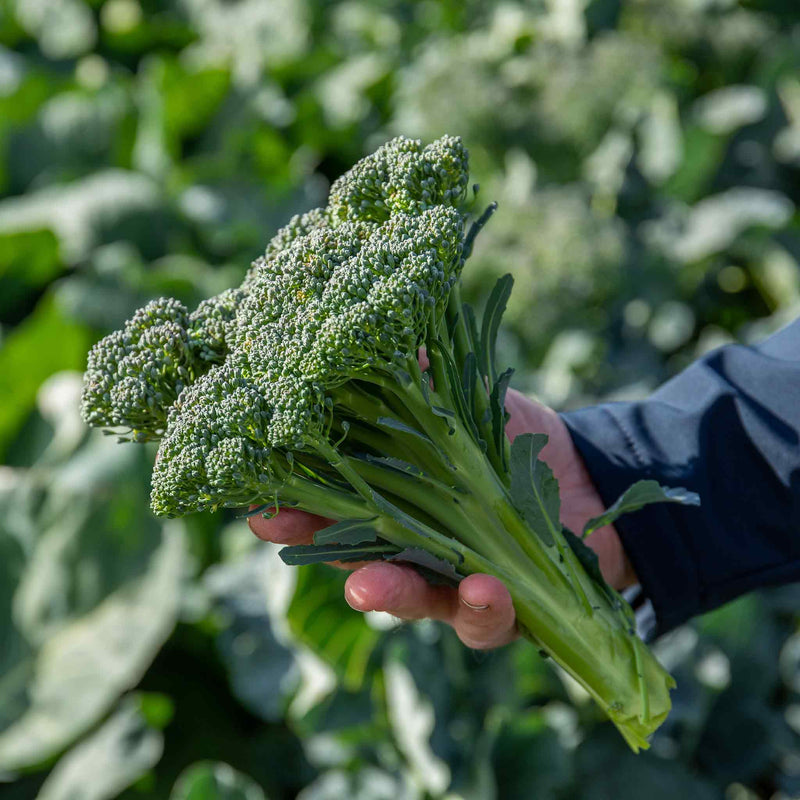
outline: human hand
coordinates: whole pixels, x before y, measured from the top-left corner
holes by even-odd
[[[345,599],[355,609],[361,611],[384,611],[402,619],[437,619],[451,624],[464,644],[475,649],[488,649],[506,644],[517,636],[514,611],[510,595],[501,581],[488,574],[473,574],[463,579],[457,588],[430,585],[412,566],[385,562],[371,562],[354,570],[348,578],[345,587]],[[573,531],[580,531],[588,519],[602,513],[604,507],[565,425],[557,413],[511,389],[506,398],[506,408],[510,415],[506,430],[510,438],[525,432],[547,433],[549,440],[541,455],[551,468],[559,482],[563,523]],[[249,523],[253,532],[261,539],[287,545],[312,543],[314,532],[331,524],[331,520],[293,509],[283,509],[271,520],[260,516],[251,517]],[[614,527],[610,525],[597,530],[586,541],[598,554],[601,572],[612,587],[622,589],[637,581]]]

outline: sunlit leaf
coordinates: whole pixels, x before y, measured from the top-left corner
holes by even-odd
[[[166,530],[145,574],[114,592],[95,609],[50,636],[35,654],[26,705],[0,734],[0,771],[11,771],[40,763],[68,745],[107,712],[119,695],[136,684],[171,630],[176,618],[184,548],[181,530],[174,526]]]
[[[7,447],[33,406],[37,391],[46,378],[55,372],[67,369],[83,370],[85,363],[86,352],[91,340],[89,332],[82,324],[65,319],[50,298],[45,298],[39,305],[35,312],[9,334],[0,347],[0,453]]]
[[[364,677],[370,656],[378,642],[380,634],[366,623],[364,616],[353,611],[345,602],[343,593],[345,574],[321,565],[314,564],[299,569],[297,587],[287,615],[289,625],[293,634],[299,641],[313,649],[316,654],[333,668],[346,686],[351,689],[359,688]]]
[[[133,783],[158,762],[163,750],[162,735],[149,726],[140,710],[137,696],[133,695],[124,700],[110,718],[60,760],[43,785],[36,800],[110,800]]]

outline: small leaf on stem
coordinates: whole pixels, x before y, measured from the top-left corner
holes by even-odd
[[[624,514],[633,512],[653,503],[661,503],[665,502],[699,506],[700,502],[699,495],[684,488],[668,488],[661,486],[656,480],[642,480],[632,485],[602,514],[589,520],[583,528],[583,537],[585,538],[598,529],[613,522]]]

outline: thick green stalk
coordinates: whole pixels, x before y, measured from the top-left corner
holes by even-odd
[[[398,477],[395,492],[423,506],[451,536],[468,545],[470,557],[458,569],[471,572],[470,563],[504,581],[510,590],[523,634],[539,645],[593,696],[620,730],[633,749],[647,746],[646,736],[658,726],[670,709],[669,690],[674,682],[638,640],[621,608],[624,601],[610,599],[604,588],[594,585],[557,529],[550,532],[558,546],[549,546],[523,521],[509,499],[506,488],[463,425],[455,422],[453,434],[447,432],[452,423],[433,415],[415,380],[408,386],[387,382],[385,390],[403,398],[404,406],[420,428],[441,448],[454,484],[466,491],[457,513],[446,514],[449,505],[443,495],[426,500],[417,492],[403,495],[402,478]]]
[[[400,547],[421,547],[450,563],[463,574],[480,572],[494,575],[504,582],[511,594],[522,634],[544,650],[589,692],[617,726],[633,749],[647,746],[646,737],[657,727],[669,711],[669,689],[674,685],[671,678],[640,643],[624,617],[599,587],[589,586],[594,613],[588,614],[573,586],[540,545],[539,558],[533,559],[523,552],[505,526],[516,513],[507,503],[507,508],[495,507],[495,520],[481,505],[481,498],[474,497],[464,504],[464,513],[450,520],[450,536],[417,521],[417,531],[412,531],[377,507],[329,489],[292,486],[292,493],[296,498],[303,494],[303,506],[307,511],[333,516],[358,509],[358,518],[377,516],[376,528],[383,538]],[[335,514],[331,503],[333,498],[339,503]],[[535,543],[535,534],[528,532]]]
[[[372,512],[363,499],[353,492],[342,490],[324,485],[293,474],[280,489],[279,493],[284,502],[290,502],[303,510],[340,520],[351,519],[368,518],[372,516]]]
[[[512,504],[506,486],[461,421],[435,416],[429,404],[441,402],[439,388],[427,399],[421,389],[421,375],[411,369],[412,381],[402,383],[391,376],[371,376],[368,391],[363,387],[348,398],[368,429],[378,421],[369,415],[402,408],[402,418],[433,442],[433,446],[414,435],[397,432],[397,439],[406,439],[408,460],[418,468],[437,476],[435,483],[369,462],[351,446],[359,440],[346,438],[339,449],[322,440],[313,447],[354,491],[350,492],[329,487],[310,488],[312,481],[302,481],[287,492],[306,510],[340,519],[374,517],[379,536],[401,548],[420,547],[453,565],[462,574],[481,572],[495,575],[509,587],[521,632],[545,651],[588,691],[614,722],[633,749],[647,746],[646,737],[659,725],[670,709],[669,690],[674,682],[638,640],[623,610],[625,603],[589,578],[556,526],[543,538],[529,527]]]
[[[391,429],[378,421],[381,417],[400,420],[413,429],[417,424],[416,418],[408,412],[402,399],[395,394],[385,391],[384,384],[392,385],[392,381],[373,377],[372,382],[365,382],[365,386],[371,388],[371,392],[361,389],[354,391],[346,386],[335,390],[334,396],[337,407],[342,409],[345,422],[348,412],[362,424],[352,424],[348,432],[341,431],[344,438],[343,447],[353,451],[353,442],[363,446],[365,450],[384,456],[392,456],[417,465],[426,464],[426,470],[441,480],[447,480],[451,471],[446,466],[440,467],[440,456],[435,444],[401,430]]]

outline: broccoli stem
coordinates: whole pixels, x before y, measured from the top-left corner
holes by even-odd
[[[316,481],[293,475],[279,488],[280,495],[284,502],[290,503],[304,511],[340,520],[347,519],[367,519],[374,515],[361,497],[352,492],[324,485]],[[254,502],[268,503],[271,498],[268,493],[266,497],[258,498]]]
[[[381,405],[403,410],[404,418],[436,444],[435,458],[424,441],[405,443],[416,456],[411,463],[424,470],[446,475],[445,485],[422,484],[414,475],[393,471],[356,459],[349,459],[344,470],[331,452],[324,455],[366,499],[374,487],[391,497],[403,498],[405,509],[417,520],[425,535],[409,530],[372,504],[381,536],[401,547],[422,547],[453,564],[462,573],[479,571],[494,575],[504,582],[511,594],[522,634],[542,647],[590,693],[612,719],[634,749],[646,746],[646,736],[668,712],[671,680],[646,649],[640,646],[620,603],[616,603],[586,575],[558,529],[551,532],[557,547],[547,547],[513,507],[504,483],[461,421],[434,416],[421,388],[422,375],[411,371],[412,381],[403,385],[392,378],[374,377],[372,387],[381,394]],[[447,377],[443,368],[435,386],[434,401],[443,403]],[[410,435],[392,435],[393,439],[416,439]]]
[[[646,746],[646,737],[668,712],[671,680],[645,648],[641,647],[625,616],[601,590],[589,587],[594,612],[589,615],[570,581],[540,545],[538,559],[523,551],[508,529],[516,513],[506,500],[502,505],[487,503],[487,498],[474,494],[459,502],[460,510],[454,513],[454,502],[426,500],[422,503],[446,532],[429,527],[416,515],[413,531],[375,505],[371,489],[369,502],[360,496],[314,485],[303,479],[296,479],[286,489],[308,511],[344,519],[378,517],[375,525],[381,537],[399,547],[421,547],[454,565],[462,573],[481,572],[494,575],[504,582],[513,598],[521,634],[544,649],[590,693],[612,719],[634,749]],[[409,494],[406,478],[368,473],[369,483],[375,485],[380,481],[408,500],[411,507],[423,497]],[[353,478],[349,467],[342,471]],[[362,486],[363,477],[354,480]],[[531,541],[538,541],[528,532]]]

